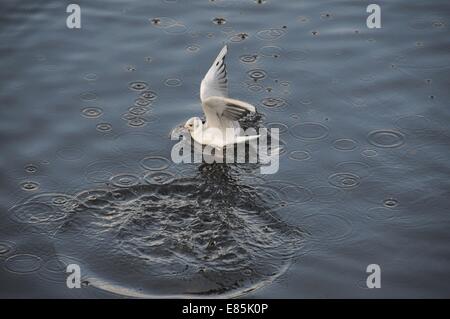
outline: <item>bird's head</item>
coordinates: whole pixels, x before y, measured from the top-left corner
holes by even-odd
[[[185,128],[190,132],[192,132],[196,130],[201,127],[203,123],[202,122],[200,118],[196,117],[192,117],[185,123],[184,128]]]

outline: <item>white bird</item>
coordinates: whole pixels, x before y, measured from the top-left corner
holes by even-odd
[[[227,51],[227,46],[225,45],[206,74],[201,83],[200,90],[200,95],[202,106],[206,119],[205,123],[198,117],[191,118],[185,123],[184,127],[188,130],[194,141],[203,145],[210,145],[216,148],[220,149],[227,145],[231,145],[257,139],[260,135],[241,135],[241,129],[238,120],[250,113],[254,113],[256,110],[254,106],[248,103],[228,97],[228,82],[225,62],[225,58]]]

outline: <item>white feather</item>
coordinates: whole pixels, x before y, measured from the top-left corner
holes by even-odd
[[[200,91],[200,96],[204,113],[206,118],[206,122],[191,130],[191,135],[198,143],[212,145],[219,148],[224,146],[248,141],[257,139],[260,135],[246,136],[240,136],[240,127],[238,120],[242,118],[248,114],[256,111],[255,107],[248,103],[228,97],[228,83],[225,60],[227,52],[227,46],[224,46],[201,82]]]

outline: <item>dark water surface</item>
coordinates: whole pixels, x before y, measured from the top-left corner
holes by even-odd
[[[233,296],[290,298],[307,297],[450,297],[450,168],[449,93],[450,82],[449,1],[382,1],[382,28],[369,30],[365,25],[367,1],[195,1],[179,0],[151,1],[78,1],[82,11],[82,30],[69,30],[66,25],[65,1],[2,1],[0,18],[0,102],[1,173],[0,214],[0,297],[102,297]],[[192,116],[200,116],[199,82],[225,42],[230,46],[227,61],[230,95],[256,105],[262,126],[280,128],[282,145],[279,173],[262,176],[258,168],[248,165],[235,166],[174,164],[169,155],[175,142],[168,138],[172,129]],[[80,264],[84,289],[67,289],[65,267],[72,263]],[[382,289],[366,289],[366,266],[379,263],[382,274]]]

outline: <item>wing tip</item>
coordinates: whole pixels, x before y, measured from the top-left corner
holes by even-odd
[[[225,103],[227,103],[227,105],[233,105],[244,109],[251,113],[256,113],[256,107],[250,103],[235,99],[227,98],[226,99]]]
[[[225,44],[222,49],[223,52],[224,50],[226,54],[228,50],[228,45],[226,44]]]
[[[221,59],[227,54],[228,48],[227,44],[225,44],[219,53],[218,56],[216,60]]]

